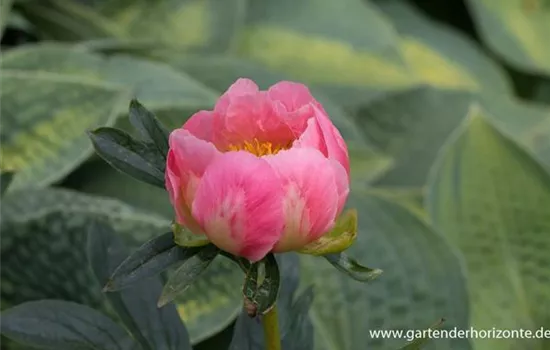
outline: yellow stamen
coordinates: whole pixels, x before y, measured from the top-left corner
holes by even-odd
[[[245,141],[241,144],[236,145],[232,144],[228,146],[228,151],[238,151],[243,150],[258,156],[270,155],[275,154],[282,150],[290,148],[291,144],[274,144],[270,142],[264,141],[259,141],[258,139],[254,139],[251,141]]]

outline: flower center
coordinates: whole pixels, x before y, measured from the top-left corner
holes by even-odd
[[[287,144],[274,144],[270,142],[266,141],[259,141],[258,139],[254,139],[251,141],[245,141],[241,144],[235,145],[231,143],[228,147],[228,151],[239,151],[243,150],[258,156],[270,155],[275,154],[282,150],[288,149],[291,147],[291,143]]]

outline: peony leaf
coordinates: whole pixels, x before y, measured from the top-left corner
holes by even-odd
[[[175,299],[180,294],[184,292],[199,276],[209,266],[219,253],[219,249],[213,245],[207,245],[207,246],[190,250],[192,252],[188,258],[181,265],[169,278],[163,289],[162,293],[158,301],[158,307],[162,307]]]
[[[179,261],[184,261],[192,256],[194,252],[189,251],[177,246],[174,242],[172,232],[164,234],[149,241],[144,244],[135,252],[124,260],[116,269],[105,286],[104,291],[115,291],[123,289],[143,279],[157,275]]]
[[[156,146],[161,154],[166,158],[169,148],[169,130],[157,119],[153,113],[148,110],[135,99],[133,99],[130,104],[129,113],[129,118],[131,123],[139,132],[146,142],[150,142]]]
[[[357,235],[357,211],[354,209],[349,209],[340,216],[337,221],[334,228],[326,234],[315,241],[311,242],[299,251],[299,253],[319,256],[328,254],[339,253],[345,250],[351,246],[355,240]]]
[[[260,262],[252,264],[246,276],[243,288],[243,294],[245,298],[245,307],[250,316],[263,315],[272,309],[277,299],[280,285],[280,274],[278,264],[274,255],[270,253]],[[258,270],[263,265],[263,271]]]
[[[97,154],[101,157],[114,168],[141,181],[163,188],[165,187],[164,171],[165,169],[165,161],[155,146],[136,140],[124,131],[112,128],[102,127],[88,133]]]

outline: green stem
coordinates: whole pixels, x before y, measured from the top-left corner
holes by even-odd
[[[279,328],[277,312],[277,308],[275,304],[270,311],[264,315],[262,320],[266,346],[265,349],[268,350],[281,350],[281,344]]]

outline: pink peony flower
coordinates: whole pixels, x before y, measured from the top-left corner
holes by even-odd
[[[212,243],[226,251],[256,262],[270,252],[285,252],[299,249],[330,231],[343,208],[349,192],[349,158],[346,144],[319,102],[314,99],[305,85],[283,81],[272,86],[266,91],[260,91],[257,85],[249,79],[239,79],[220,98],[213,111],[198,111],[180,128],[170,134],[166,174],[166,187],[176,214],[176,221],[198,234],[205,234]]]

